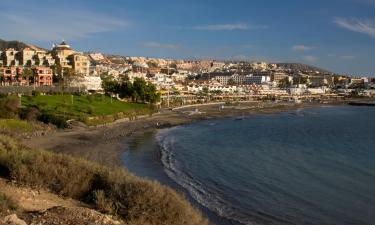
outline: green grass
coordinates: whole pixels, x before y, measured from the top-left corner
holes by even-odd
[[[128,225],[174,225],[178,224],[189,225],[208,225],[207,220],[180,195],[171,189],[154,181],[149,181],[135,176],[121,168],[113,168],[107,167],[91,162],[65,155],[41,150],[28,149],[18,144],[17,141],[4,135],[0,135],[0,175],[8,179],[14,180],[19,183],[33,187],[39,187],[47,189],[57,194],[69,197],[86,202],[100,211],[116,215],[123,219]]]
[[[42,111],[69,119],[79,119],[85,122],[90,117],[95,117],[113,115],[121,113],[124,115],[143,114],[149,113],[149,105],[133,103],[125,103],[107,96],[101,95],[87,95],[83,96],[71,95],[41,95],[39,96],[26,96],[22,97],[22,106],[26,107],[33,106],[37,106]]]
[[[15,119],[0,119],[0,131],[8,132],[13,133],[27,133],[43,129],[43,127],[37,124],[28,122],[26,121]]]

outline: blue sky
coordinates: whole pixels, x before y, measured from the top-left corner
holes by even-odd
[[[86,51],[90,50],[123,55],[191,59],[233,59],[262,60],[270,62],[300,62],[319,66],[335,72],[347,74],[375,75],[375,0],[233,0],[229,1],[207,0],[164,0],[152,1],[140,0],[134,1],[122,0],[67,0],[63,1],[43,0],[0,0],[0,17],[1,25],[0,38],[7,40],[19,40],[49,48],[53,43],[65,39],[77,50]]]

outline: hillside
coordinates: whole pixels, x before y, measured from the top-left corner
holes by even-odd
[[[157,224],[170,225],[180,224],[189,225],[207,225],[208,221],[202,217],[199,211],[192,207],[184,197],[171,189],[154,181],[149,181],[135,176],[124,169],[104,166],[99,164],[70,156],[36,149],[31,149],[20,144],[18,140],[0,134],[0,178],[0,224],[13,224],[2,221],[12,218],[1,218],[13,214],[30,224],[68,224],[118,224],[109,215],[115,216],[119,220],[125,221],[129,225],[153,225]],[[18,184],[20,188],[11,184]]]
[[[298,63],[277,63],[278,66],[287,69],[303,71],[319,71],[321,73],[332,73],[332,72],[321,68],[309,65]]]
[[[36,50],[46,50],[40,47],[29,44],[27,44],[23,42],[14,40],[15,41],[7,41],[0,39],[0,51],[3,51],[9,48],[13,48],[18,51],[23,50],[25,48],[30,48]]]

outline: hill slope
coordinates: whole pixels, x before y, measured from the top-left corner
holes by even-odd
[[[0,39],[0,51],[3,51],[9,48],[13,48],[18,51],[23,50],[25,48],[30,48],[34,50],[46,50],[40,47],[29,44],[27,44],[23,42],[14,40],[15,41],[7,41]]]
[[[304,64],[298,63],[277,63],[278,66],[287,69],[295,70],[306,71],[318,71],[322,73],[332,73],[332,72],[318,67]]]

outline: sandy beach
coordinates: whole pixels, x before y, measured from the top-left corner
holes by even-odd
[[[154,130],[196,122],[202,120],[229,117],[240,117],[253,114],[266,113],[276,113],[301,108],[322,106],[317,103],[306,103],[302,104],[288,103],[258,102],[243,103],[228,105],[219,104],[209,105],[198,105],[172,110],[163,110],[159,113],[154,115],[130,121],[119,122],[98,127],[74,126],[70,129],[64,130],[60,130],[40,136],[33,137],[23,140],[23,144],[29,147],[50,150],[80,157],[107,165],[112,166],[122,166],[121,155],[126,148],[127,144],[135,137]]]

